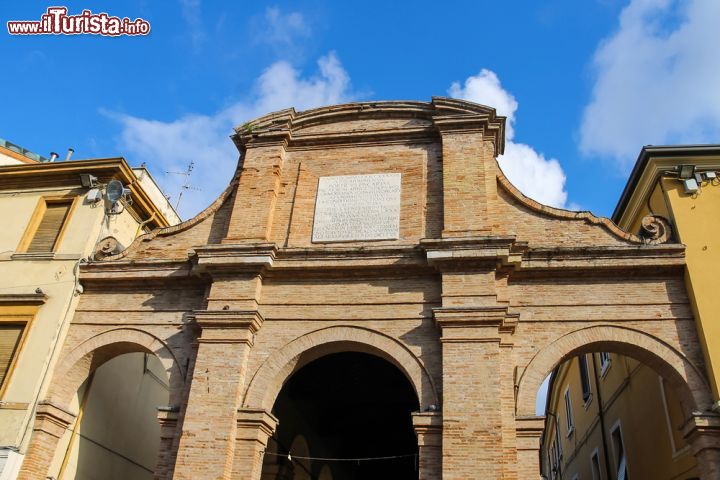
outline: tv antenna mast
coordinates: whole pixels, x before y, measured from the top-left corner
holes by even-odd
[[[167,174],[171,174],[180,175],[184,177],[183,183],[180,188],[180,190],[176,204],[174,208],[177,211],[184,192],[190,190],[200,191],[201,189],[190,185],[189,180],[190,175],[194,168],[194,161],[190,161],[186,171],[180,172],[176,172],[166,171]]]

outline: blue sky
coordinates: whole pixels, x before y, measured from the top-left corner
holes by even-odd
[[[411,99],[428,101],[433,95],[452,95],[488,104],[509,117],[512,129],[502,167],[525,193],[550,204],[610,215],[642,144],[720,142],[720,28],[720,3],[715,0],[571,0],[486,2],[333,2],[325,0],[302,2],[204,2],[200,0],[99,2],[65,2],[71,14],[86,9],[150,21],[153,31],[146,37],[50,36],[10,36],[5,29],[0,36],[0,46],[4,67],[1,79],[4,114],[0,119],[0,136],[41,154],[75,148],[75,159],[124,155],[133,166],[144,162],[170,195],[176,197],[182,179],[164,172],[183,170],[191,159],[197,164],[190,182],[203,190],[187,192],[180,209],[184,219],[208,205],[228,183],[238,156],[228,137],[232,126],[273,110],[293,106],[300,110],[325,104],[359,100]],[[3,5],[2,20],[37,20],[50,4],[30,1]]]

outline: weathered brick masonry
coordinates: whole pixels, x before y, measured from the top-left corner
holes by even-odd
[[[161,412],[162,442],[156,478],[259,479],[262,466],[262,453],[278,422],[270,411],[282,384],[301,366],[332,351],[361,351],[384,357],[403,371],[414,386],[422,411],[413,420],[419,441],[421,479],[538,479],[538,451],[542,420],[535,416],[535,396],[542,379],[560,362],[577,353],[601,350],[629,354],[651,365],[675,387],[688,414],[685,428],[706,480],[720,477],[720,445],[694,324],[683,283],[684,247],[632,235],[589,213],[553,209],[524,197],[505,179],[495,160],[504,148],[504,120],[489,107],[437,97],[431,102],[382,102],[341,105],[297,113],[293,110],[278,111],[237,129],[233,138],[241,154],[239,167],[226,192],[208,209],[185,223],[143,236],[120,255],[83,266],[81,278],[85,291],[72,324],[48,398],[37,416],[33,439],[20,478],[45,478],[62,427],[72,422],[71,397],[90,372],[114,355],[134,351],[154,352],[166,366],[171,384],[170,409]],[[402,173],[400,236],[399,240],[312,244],[313,213],[319,176]]]

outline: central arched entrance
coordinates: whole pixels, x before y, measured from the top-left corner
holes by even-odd
[[[294,479],[350,480],[373,478],[418,479],[417,458],[418,447],[412,423],[411,413],[420,409],[416,393],[405,375],[393,364],[375,355],[357,352],[343,352],[326,355],[310,362],[293,374],[280,391],[273,407],[273,414],[280,420],[277,430],[270,440],[264,458],[262,480]]]

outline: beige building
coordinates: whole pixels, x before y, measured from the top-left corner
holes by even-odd
[[[288,108],[237,127],[232,138],[239,151],[238,169],[219,199],[193,219],[143,235],[118,254],[80,265],[81,294],[51,379],[34,418],[32,438],[19,477],[26,480],[58,476],[74,462],[67,431],[100,428],[84,416],[92,407],[96,420],[120,416],[113,401],[82,404],[87,384],[119,358],[137,358],[168,385],[166,408],[144,420],[145,433],[158,424],[155,478],[280,480],[285,478],[538,479],[544,417],[535,415],[535,396],[544,378],[567,358],[600,350],[636,358],[664,377],[682,405],[683,431],[701,479],[720,477],[720,425],[684,280],[685,248],[657,230],[659,220],[650,214],[641,233],[628,233],[603,217],[547,207],[523,196],[502,174],[495,157],[503,153],[505,120],[489,107],[442,97],[429,102],[371,102],[332,106],[301,112]],[[94,465],[95,476],[111,478],[113,465]],[[111,382],[109,391],[123,396],[123,386]],[[146,468],[148,459],[124,455]]]
[[[0,166],[6,165],[29,164],[49,161],[49,159],[10,142],[0,138]]]
[[[145,169],[131,169],[123,158],[53,162],[4,141],[0,146],[0,217],[4,220],[0,242],[0,480],[15,478],[29,444],[39,401],[46,397],[51,377],[82,290],[78,277],[81,264],[120,251],[142,233],[178,223],[179,219]],[[80,438],[91,440],[105,452],[112,448],[107,432],[92,432]],[[119,199],[116,203],[107,199],[111,181],[120,182],[128,191],[119,190]],[[148,394],[143,389],[125,394],[125,400]],[[91,387],[101,395],[104,387],[101,378]],[[127,367],[117,381],[126,383],[131,370]],[[64,468],[74,468],[69,454]],[[146,369],[151,371],[155,364],[147,361]],[[122,398],[122,392],[113,392],[114,397]],[[80,437],[82,433],[79,428],[73,434]],[[117,409],[129,408],[126,403]]]

